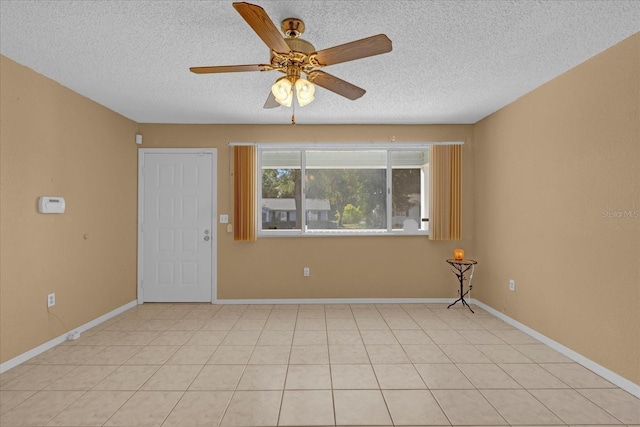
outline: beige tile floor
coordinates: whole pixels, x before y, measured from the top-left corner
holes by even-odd
[[[395,425],[412,426],[435,425],[493,426],[592,425],[640,425],[640,400],[477,307],[475,315],[459,305],[449,310],[438,304],[270,305],[143,304],[83,333],[79,340],[66,342],[0,375],[0,426],[302,426]]]

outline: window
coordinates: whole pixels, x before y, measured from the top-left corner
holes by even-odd
[[[428,146],[420,145],[404,148],[379,145],[371,146],[342,146],[338,148],[327,144],[306,148],[286,149],[267,146],[259,147],[259,203],[260,214],[259,235],[264,236],[300,235],[391,234],[426,234],[428,230],[428,174],[429,155]]]

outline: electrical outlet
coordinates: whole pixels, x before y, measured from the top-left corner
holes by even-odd
[[[509,281],[509,290],[511,291],[515,291],[515,280],[511,279]]]
[[[310,275],[310,271],[309,267],[304,267],[303,272],[304,277],[309,277]]]
[[[52,294],[48,294],[47,299],[47,306],[48,308],[54,306],[55,304],[55,293],[50,293]]]

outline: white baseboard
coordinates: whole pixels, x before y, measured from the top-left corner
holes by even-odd
[[[453,302],[454,298],[364,298],[306,298],[302,299],[217,299],[214,304],[276,304],[280,305],[293,304],[387,304],[391,303],[400,304],[424,303],[440,304]]]
[[[55,338],[1,364],[0,365],[0,374],[18,365],[23,363],[36,356],[66,341],[69,333],[77,331],[81,333],[98,325],[136,306],[138,301],[133,301],[76,328],[74,328]]]
[[[636,397],[640,398],[640,386],[591,360],[536,331],[487,305],[475,299],[474,303],[479,307],[485,310],[498,318],[515,327],[530,336],[548,346],[581,365],[607,380]]]

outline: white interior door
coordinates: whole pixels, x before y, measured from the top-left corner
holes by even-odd
[[[215,298],[215,251],[216,235],[214,226],[215,210],[215,150],[187,152],[183,150],[164,150],[142,149],[140,153],[140,178],[139,213],[140,226],[139,275],[139,302],[212,302]]]

